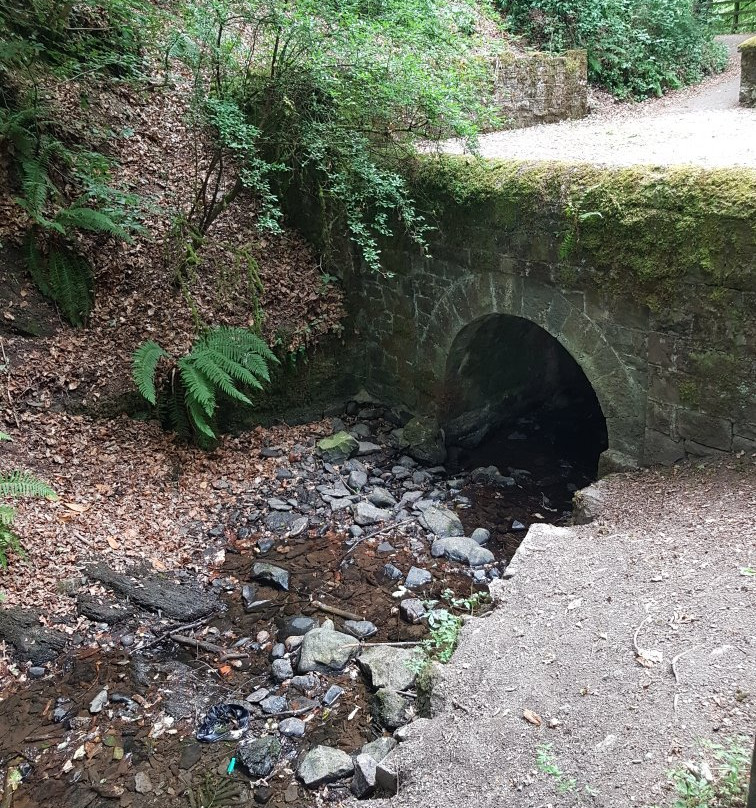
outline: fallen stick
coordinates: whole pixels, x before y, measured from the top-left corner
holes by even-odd
[[[176,633],[170,633],[169,638],[179,644],[201,649],[219,655],[221,661],[225,661],[239,659],[245,659],[249,657],[249,653],[229,652],[222,647],[206,641]]]
[[[425,640],[414,640],[416,641],[376,642],[368,643],[370,642],[357,642],[346,647],[400,647],[421,645]]]
[[[636,629],[634,633],[632,641],[634,650],[637,657],[643,656],[637,642],[638,636],[642,628],[648,621],[652,619],[652,615],[647,615],[643,620]]]
[[[350,620],[361,621],[365,620],[364,617],[337,607],[330,606],[318,600],[314,600],[309,604],[320,611]]]
[[[159,635],[148,642],[140,644],[129,651],[128,656],[132,656],[135,653],[151,647],[158,644],[177,631],[185,631],[199,626],[209,621],[215,615],[212,612],[211,614],[187,624],[176,625],[171,628],[166,630]]]

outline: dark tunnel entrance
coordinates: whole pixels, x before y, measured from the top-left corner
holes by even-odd
[[[451,467],[468,471],[478,468],[496,466],[502,476],[517,479],[519,489],[531,488],[534,499],[530,504],[531,509],[556,522],[569,511],[573,492],[596,478],[599,456],[608,446],[606,422],[595,392],[582,369],[570,354],[553,336],[531,321],[510,315],[494,314],[478,319],[461,330],[455,338],[448,359],[441,412]]]

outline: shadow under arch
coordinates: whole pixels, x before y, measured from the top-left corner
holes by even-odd
[[[453,338],[448,354],[439,414],[448,445],[464,465],[467,459],[474,465],[513,465],[512,458],[524,459],[529,451],[557,465],[562,461],[578,469],[589,478],[596,478],[600,456],[608,447],[607,423],[596,393],[582,368],[561,342],[538,324],[526,318],[509,314],[493,313],[481,316],[461,328]],[[510,441],[528,440],[530,447],[518,446]],[[509,441],[499,433],[503,430],[516,436]]]

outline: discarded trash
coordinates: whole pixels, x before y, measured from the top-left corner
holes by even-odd
[[[213,706],[201,722],[196,733],[197,740],[204,742],[213,742],[221,740],[238,740],[248,728],[249,724],[250,712],[240,705],[232,704],[219,704]]]
[[[236,758],[232,757],[228,765],[227,770],[227,774],[232,774],[234,770],[236,763]]]

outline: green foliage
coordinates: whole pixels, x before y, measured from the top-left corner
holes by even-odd
[[[476,11],[462,3],[453,9],[443,0],[394,0],[366,6],[363,0],[321,3],[314,0],[256,0],[249,2],[218,0],[210,4],[186,4],[185,29],[174,36],[166,49],[166,63],[177,57],[193,68],[195,79],[195,114],[214,131],[218,150],[199,183],[188,219],[201,236],[242,189],[251,190],[260,202],[259,226],[274,231],[279,227],[285,175],[304,179],[325,211],[344,218],[348,233],[368,265],[378,270],[380,259],[379,239],[400,228],[422,245],[427,225],[416,210],[399,169],[400,162],[420,140],[433,140],[454,134],[473,141],[478,125],[493,119],[485,100],[488,90],[488,63],[476,51],[480,44],[469,28]]]
[[[143,17],[150,5],[136,0],[102,0],[96,3],[8,0],[0,5],[0,144],[11,158],[19,193],[14,199],[28,216],[29,270],[42,292],[56,301],[63,315],[75,325],[83,325],[93,303],[92,273],[79,247],[79,234],[85,232],[127,239],[130,231],[140,228],[137,214],[142,203],[137,196],[107,184],[112,161],[82,144],[71,146],[66,121],[56,120],[41,100],[52,82],[91,74],[107,68],[110,78],[133,71],[140,48],[139,39],[148,28]]]
[[[549,50],[560,51],[573,47],[585,48],[588,52],[589,79],[620,98],[642,98],[699,81],[706,75],[722,70],[726,63],[726,51],[714,42],[710,5],[688,0],[502,0],[510,26],[517,32],[525,34],[532,43]]]
[[[430,658],[446,663],[450,660],[457,646],[462,624],[461,618],[443,609],[435,609],[430,612],[428,620],[431,631],[428,639],[424,641],[423,647]]]
[[[672,808],[745,808],[748,791],[748,781],[751,756],[750,739],[743,737],[730,740],[726,745],[703,742],[699,743],[704,755],[699,763],[689,762],[684,767],[669,772],[669,777],[676,791],[676,797]]]
[[[553,755],[553,744],[547,743],[541,743],[537,749],[536,761],[536,765],[539,771],[554,778],[557,791],[561,794],[566,794],[574,791],[577,785],[577,781],[575,778],[566,776],[557,763]]]
[[[241,796],[241,788],[239,782],[226,778],[220,778],[209,773],[205,775],[204,783],[186,791],[186,795],[190,808],[226,808],[230,806],[240,804]]]
[[[217,327],[207,331],[197,340],[189,353],[171,362],[166,372],[158,377],[158,369],[161,359],[170,357],[156,342],[144,342],[135,352],[133,358],[133,378],[142,396],[151,404],[159,408],[167,425],[184,437],[191,437],[201,443],[213,442],[217,438],[215,420],[218,400],[221,396],[247,407],[254,406],[246,391],[262,389],[264,383],[269,381],[269,364],[279,362],[266,343],[254,332],[243,328]]]
[[[4,498],[35,497],[43,497],[54,500],[58,498],[53,489],[42,481],[27,472],[15,471],[5,475],[0,475],[0,497]],[[7,504],[0,504],[0,567],[5,568],[8,563],[8,555],[10,551],[23,556],[23,550],[20,538],[13,529],[13,525],[15,518],[15,509]]]

